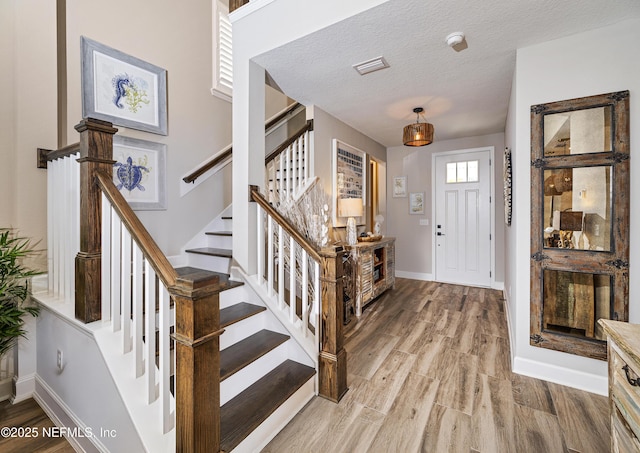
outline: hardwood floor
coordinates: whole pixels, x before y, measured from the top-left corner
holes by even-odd
[[[341,402],[336,404],[321,398],[314,398],[263,451],[268,452],[403,452],[443,452],[596,453],[609,452],[608,398],[511,373],[509,342],[502,297],[500,291],[402,279],[396,279],[396,286],[370,305],[359,320],[354,317],[346,329],[346,347],[348,354],[349,390]]]
[[[73,453],[74,450],[66,439],[58,432],[51,430],[55,425],[33,399],[29,399],[12,406],[9,401],[0,402],[0,429],[4,428],[0,437],[0,451],[4,453],[24,453],[28,452],[51,453]],[[15,430],[11,432],[13,436],[22,435],[18,437],[5,437],[6,428],[25,428],[21,431]]]

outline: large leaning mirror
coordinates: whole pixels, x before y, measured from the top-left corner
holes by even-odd
[[[629,217],[629,92],[625,91],[531,106],[532,147],[531,304],[530,345],[606,360],[606,339],[598,323],[599,318],[628,321]]]

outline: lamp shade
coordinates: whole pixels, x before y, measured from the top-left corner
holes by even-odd
[[[361,217],[363,214],[363,203],[361,198],[342,198],[338,200],[338,216],[343,217]]]
[[[433,140],[434,128],[432,124],[428,123],[421,123],[417,122],[412,124],[411,124],[404,127],[403,136],[403,142],[405,146],[425,146],[431,144]]]

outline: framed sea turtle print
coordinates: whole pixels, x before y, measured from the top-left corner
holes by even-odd
[[[167,81],[166,70],[82,36],[81,38],[82,100],[83,118],[93,118],[108,121],[116,125],[167,136],[167,101],[166,97]]]
[[[166,209],[166,193],[165,189],[166,179],[166,145],[154,142],[115,135],[113,146],[113,158],[116,162],[113,168],[113,181],[133,210],[161,210]]]

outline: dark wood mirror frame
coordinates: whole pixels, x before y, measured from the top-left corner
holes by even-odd
[[[607,356],[605,335],[596,334],[598,317],[606,317],[619,321],[628,321],[629,289],[629,212],[630,208],[629,113],[629,91],[617,92],[531,106],[531,268],[530,345],[605,360]],[[611,193],[605,193],[608,220],[604,235],[610,235],[610,243],[607,247],[577,248],[553,245],[549,237],[557,226],[548,225],[549,219],[545,214],[545,170],[566,170],[570,179],[574,168],[604,167],[610,176],[607,188]],[[570,145],[565,147],[570,154],[545,154],[545,117],[550,114],[575,112],[609,106],[603,110],[608,117],[602,122],[604,143],[600,149],[594,148],[579,154],[571,154]],[[549,311],[556,309],[556,299],[563,290],[567,295],[562,310],[571,312],[571,317],[584,317],[577,302],[580,297],[582,307],[592,307],[584,328],[567,323],[558,327],[551,323]],[[556,231],[566,233],[582,237],[581,226],[573,226],[571,231]],[[566,289],[559,290],[556,285],[561,278],[565,280]],[[567,211],[574,217],[583,213],[570,207]],[[549,301],[548,306],[554,306],[545,313],[545,298]],[[594,308],[598,303],[607,309]],[[585,286],[589,295],[584,297]],[[597,301],[599,295],[604,305]],[[564,137],[557,142],[569,140]],[[596,235],[601,235],[599,226]]]

